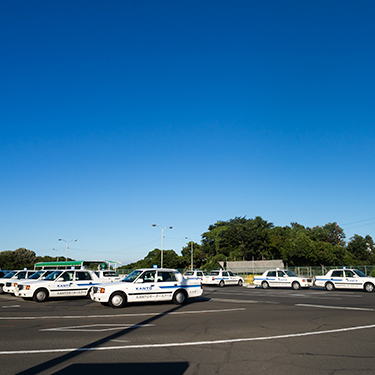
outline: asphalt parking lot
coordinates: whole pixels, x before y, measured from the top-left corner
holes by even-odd
[[[237,287],[205,287],[203,296],[182,306],[165,303],[132,304],[122,309],[113,309],[84,298],[74,299],[56,299],[41,303],[27,301],[8,295],[0,294],[0,370],[2,374],[103,374],[131,373],[144,374],[271,374],[373,374],[375,365],[374,353],[375,333],[375,293],[367,293],[360,291],[328,291],[313,288],[309,290],[273,289],[254,289]]]

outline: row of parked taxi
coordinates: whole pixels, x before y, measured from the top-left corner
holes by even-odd
[[[83,296],[89,297],[94,301],[113,307],[122,307],[129,302],[153,300],[154,301],[172,301],[178,304],[184,303],[186,299],[200,296],[203,292],[200,278],[185,278],[177,270],[165,268],[161,269],[152,268],[136,270],[123,279],[114,271],[108,270],[94,271],[82,269],[57,270],[21,271],[11,271],[0,279],[0,293],[10,293],[27,300],[33,300],[37,302],[43,302],[52,297]]]
[[[124,278],[120,276],[113,270],[106,270],[94,271],[82,269],[48,270],[30,270],[10,271],[0,278],[0,293],[9,293],[27,300],[33,300],[37,302],[43,302],[52,297],[86,296],[97,302],[114,307],[123,307],[127,302],[152,301],[171,301],[178,304],[184,303],[187,299],[201,296],[203,292],[202,285],[216,285],[222,287],[226,285],[244,285],[244,279],[240,276],[234,275],[231,271],[223,270],[211,271],[208,275],[199,270],[189,271],[182,275],[178,270],[163,268],[137,269]],[[309,288],[313,286],[324,287],[328,290],[341,289],[362,289],[368,292],[375,291],[375,278],[366,276],[360,270],[343,268],[330,270],[325,276],[307,277],[301,277],[288,270],[275,269],[266,271],[260,276],[254,276],[254,285],[266,289],[272,287],[290,287],[297,290],[301,288]]]

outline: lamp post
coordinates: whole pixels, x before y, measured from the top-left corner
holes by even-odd
[[[193,271],[193,240],[186,236],[185,237],[185,238],[190,240],[191,244],[191,271]]]
[[[75,242],[78,240],[76,239],[75,239],[67,241],[63,239],[58,239],[58,241],[61,241],[66,242],[66,262],[68,259],[68,251],[69,247],[68,246],[69,242]]]
[[[161,241],[161,268],[163,268],[163,240],[164,236],[163,234],[165,229],[170,229],[174,228],[172,226],[168,227],[162,228],[159,226],[155,224],[152,224],[153,227],[158,227],[162,230]]]
[[[52,250],[55,251],[57,251],[57,256],[56,260],[58,263],[59,254],[58,249],[53,248]]]

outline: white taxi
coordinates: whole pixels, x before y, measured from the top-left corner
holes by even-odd
[[[191,278],[198,278],[202,281],[204,276],[206,275],[206,272],[205,272],[201,270],[189,270],[184,273],[183,276],[188,279]]]
[[[244,282],[244,279],[240,276],[235,275],[232,271],[225,270],[219,269],[221,270],[214,270],[208,273],[208,275],[204,276],[202,282],[203,285],[217,285],[221,287],[223,287],[226,285],[235,285],[242,286]]]
[[[363,289],[368,292],[373,292],[375,288],[375,278],[367,276],[360,271],[356,269],[348,269],[344,268],[342,269],[333,269],[329,271],[326,275],[322,276],[316,276],[314,282],[315,286],[321,287],[325,287],[329,291],[336,289]]]
[[[87,270],[56,270],[49,275],[43,280],[26,280],[16,286],[14,294],[25,299],[32,299],[37,302],[44,302],[50,297],[82,296],[89,296],[90,289],[95,286],[108,281],[109,280],[100,279],[93,271]]]
[[[201,296],[203,292],[200,279],[185,279],[178,270],[173,269],[159,268],[161,269],[151,268],[149,269],[138,269],[129,274],[126,278],[119,282],[107,283],[93,288],[90,294],[91,299],[104,305],[108,305],[114,308],[119,308],[124,307],[126,303],[134,302],[159,301],[171,301],[176,304],[183,304],[187,299]]]
[[[21,280],[26,279],[36,272],[35,270],[18,270],[14,271],[11,271],[2,278],[0,280],[0,294],[6,292],[6,289],[15,283],[18,283],[20,279]]]
[[[21,278],[21,277],[18,279],[14,279],[7,282],[5,284],[2,290],[6,293],[14,294],[16,288],[18,284],[24,282],[26,278],[25,277]],[[33,270],[35,271],[28,271],[29,273],[29,277],[28,275],[27,280],[41,280],[43,279],[53,272],[55,271],[51,270],[41,270],[37,271]],[[20,271],[21,272],[20,276],[25,271]]]
[[[260,276],[254,276],[254,286],[260,286],[264,289],[271,287],[291,287],[296,290],[303,288],[309,288],[313,286],[313,279],[309,277],[302,277],[298,276],[289,270],[283,270],[275,269],[266,271]]]

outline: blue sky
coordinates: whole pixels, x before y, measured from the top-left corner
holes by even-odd
[[[374,1],[110,1],[20,1],[0,3],[0,81],[0,146],[0,251],[25,247],[41,255],[65,255],[65,244],[56,239],[79,240],[70,244],[69,256],[76,259],[112,259],[127,263],[143,258],[149,251],[161,246],[161,230],[151,224],[174,228],[164,231],[164,249],[174,249],[178,254],[187,242],[185,235],[198,243],[210,224],[238,216],[250,218],[258,216],[281,227],[296,222],[309,227],[337,221],[350,239],[354,234],[375,236],[374,168],[375,154],[374,70],[375,62]]]

